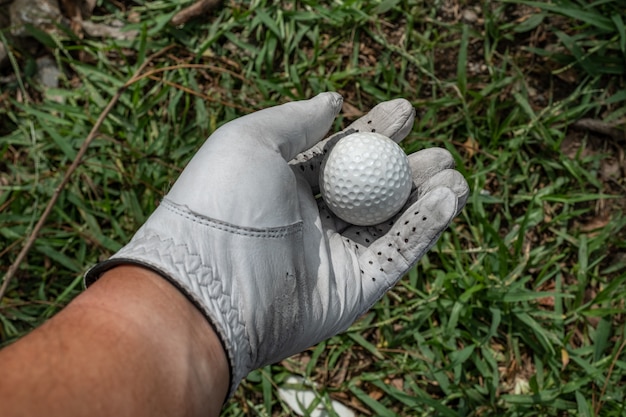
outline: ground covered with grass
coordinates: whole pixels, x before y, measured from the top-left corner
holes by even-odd
[[[13,43],[9,28],[0,33],[10,59],[0,70],[0,271],[5,275],[0,303],[0,345],[8,344],[54,314],[82,290],[81,276],[87,267],[119,250],[148,216],[203,140],[220,125],[241,115],[281,102],[306,98],[323,91],[339,91],[346,99],[337,130],[381,101],[403,96],[417,108],[416,126],[403,146],[408,153],[434,145],[450,150],[473,190],[465,210],[420,264],[350,330],[281,363],[253,372],[226,406],[224,415],[286,416],[293,412],[279,399],[276,388],[292,373],[315,381],[321,402],[337,399],[364,416],[565,416],[626,416],[625,300],[626,296],[626,84],[626,36],[623,1],[556,0],[552,2],[444,0],[432,2],[401,0],[369,1],[224,2],[208,13],[175,27],[169,21],[191,1],[97,1],[89,19],[104,26],[122,22],[126,36],[88,35],[77,22],[64,21],[50,30],[29,27],[32,43]],[[58,87],[43,87],[36,59],[49,56],[60,71]],[[51,198],[59,196],[38,232],[36,226]],[[62,179],[74,161],[81,161],[64,185]],[[18,255],[30,238],[33,244],[23,260]]]

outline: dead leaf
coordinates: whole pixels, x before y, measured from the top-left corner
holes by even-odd
[[[381,390],[377,388],[373,387],[373,389],[368,392],[368,396],[374,400],[377,401],[384,396],[384,392]]]
[[[471,158],[479,151],[479,145],[477,141],[472,137],[468,137],[468,138],[462,145],[466,152],[468,157]]]
[[[364,115],[364,112],[360,110],[356,107],[344,100],[342,108],[342,112],[344,117],[351,120],[356,119]]]
[[[404,382],[403,378],[396,377],[396,378],[391,379],[388,384],[393,387],[401,391],[405,390],[404,389]]]
[[[605,227],[610,223],[610,217],[607,213],[606,215],[599,215],[592,218],[587,222],[580,225],[580,231],[586,233],[592,232],[601,229]]]
[[[198,0],[190,6],[185,8],[179,12],[172,18],[171,22],[174,26],[178,26],[183,24],[196,17],[206,14],[216,8],[220,5],[220,0]]]
[[[562,348],[561,351],[562,370],[564,370],[568,364],[570,359],[569,360],[569,355],[566,349]]]

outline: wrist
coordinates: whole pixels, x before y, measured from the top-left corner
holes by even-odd
[[[187,405],[206,407],[208,401],[218,414],[229,389],[229,365],[219,337],[205,317],[179,290],[157,273],[143,267],[131,265],[120,265],[108,271],[81,296],[76,299],[75,303],[86,308],[102,310],[112,313],[112,319],[125,328],[126,337],[135,338],[142,349],[148,349],[161,358],[164,370],[172,379],[172,387],[180,387],[178,398],[184,398]]]

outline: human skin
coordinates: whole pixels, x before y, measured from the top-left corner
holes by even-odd
[[[0,351],[0,413],[3,417],[44,415],[49,416],[218,416],[229,388],[229,371],[227,359],[219,339],[210,324],[197,308],[166,280],[149,270],[136,266],[119,266],[109,271],[55,316],[26,336]]]

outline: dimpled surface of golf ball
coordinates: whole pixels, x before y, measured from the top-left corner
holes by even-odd
[[[340,139],[323,161],[320,173],[320,190],[323,199],[333,213],[345,221],[354,225],[367,226],[381,223],[389,219],[401,209],[408,199],[412,184],[412,175],[407,156],[399,145],[386,136],[371,132],[357,132]]]

